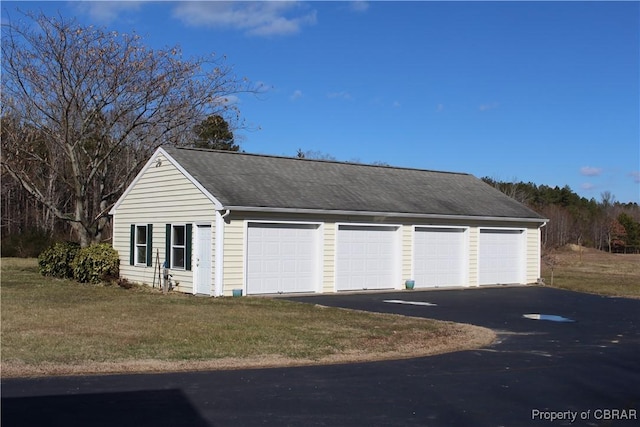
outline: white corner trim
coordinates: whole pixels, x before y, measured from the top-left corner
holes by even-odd
[[[224,296],[224,291],[223,287],[224,279],[224,236],[225,222],[224,217],[220,210],[217,210],[215,216],[215,228],[214,261],[214,288],[213,292],[214,296]]]

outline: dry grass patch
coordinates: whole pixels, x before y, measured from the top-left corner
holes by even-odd
[[[164,295],[147,287],[137,287],[127,290],[118,287],[81,284],[66,280],[44,278],[38,274],[35,260],[2,259],[2,375],[9,376],[213,369],[317,364],[413,357],[477,347],[491,343],[495,337],[491,331],[478,327],[393,315],[374,314],[265,298],[202,298],[179,294]]]
[[[582,292],[593,293],[604,295],[640,298],[640,254],[613,254],[590,248],[586,248],[575,245],[569,245],[552,253],[558,263],[554,269],[553,287]],[[547,285],[551,285],[551,271],[549,266],[543,264],[543,276]]]

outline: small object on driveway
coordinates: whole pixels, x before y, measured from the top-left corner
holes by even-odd
[[[523,317],[534,320],[545,320],[557,322],[574,322],[574,320],[557,315],[539,314],[523,314]]]
[[[427,302],[415,301],[394,300],[383,300],[384,303],[404,304],[408,305],[427,306],[436,306],[437,304]]]

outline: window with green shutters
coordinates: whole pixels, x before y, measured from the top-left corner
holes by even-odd
[[[142,225],[136,224],[131,224],[130,247],[130,265],[143,266],[152,266],[152,239],[153,229],[152,224],[146,224]]]
[[[167,264],[173,269],[178,269],[191,270],[191,251],[192,229],[192,224],[166,224],[166,249],[165,253]]]

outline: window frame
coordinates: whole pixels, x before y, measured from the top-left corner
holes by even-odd
[[[171,268],[178,270],[186,270],[187,260],[186,262],[187,252],[187,228],[186,224],[171,224]],[[182,228],[183,244],[176,244],[176,228]],[[176,250],[182,250],[182,265],[176,265]]]
[[[131,265],[138,267],[146,267],[151,266],[152,238],[153,229],[151,224],[135,223],[137,224],[132,224],[131,243]],[[138,241],[139,233],[144,228],[145,238],[143,243]]]

